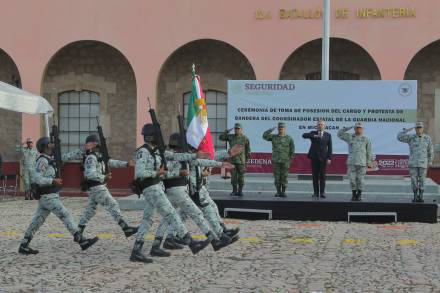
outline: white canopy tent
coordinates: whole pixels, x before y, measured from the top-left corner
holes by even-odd
[[[53,113],[53,109],[47,100],[42,97],[28,92],[8,84],[0,81],[0,108],[12,111],[25,113],[30,114],[44,114],[45,119],[45,123],[46,135],[49,135],[49,128],[48,115]]]

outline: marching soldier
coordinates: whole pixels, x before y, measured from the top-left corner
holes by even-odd
[[[83,234],[87,223],[95,215],[98,204],[102,205],[111,215],[121,228],[127,238],[138,232],[138,228],[136,227],[129,226],[123,217],[120,210],[118,202],[111,195],[106,185],[107,180],[111,179],[111,173],[104,175],[105,171],[105,167],[100,150],[100,144],[99,137],[93,133],[86,138],[86,153],[83,159],[84,175],[84,184],[88,194],[88,204],[83,214],[80,219],[78,227]],[[108,163],[111,168],[123,168],[135,165],[131,163],[110,159]]]
[[[238,234],[240,230],[239,227],[233,228],[228,228],[223,222],[220,216],[218,208],[216,204],[210,196],[209,192],[208,181],[210,173],[209,168],[203,168],[194,164],[190,164],[190,183],[199,197],[195,200],[199,202],[200,208],[205,218],[209,223],[213,232],[219,237],[224,234],[231,238],[233,243],[239,239]],[[213,160],[220,161],[231,156],[234,156],[242,152],[243,147],[240,145],[235,145],[235,146],[226,151],[227,150],[217,151]],[[170,225],[169,230],[168,237],[172,237],[176,229],[174,225]],[[184,213],[182,213],[184,219],[188,216]]]
[[[278,134],[275,135],[271,133],[275,130],[275,127],[268,130],[264,132],[263,137],[264,140],[272,142],[272,160],[274,179],[277,192],[274,197],[286,197],[285,193],[288,180],[287,181],[291,161],[294,157],[295,153],[295,147],[293,139],[288,135],[286,134],[285,127],[285,123],[281,122],[278,125]]]
[[[372,161],[372,148],[370,140],[364,136],[364,129],[362,123],[357,122],[354,127],[354,134],[347,133],[347,131],[353,128],[353,127],[343,128],[338,131],[337,136],[348,144],[348,159],[347,157],[348,175],[352,192],[352,196],[351,201],[361,201],[361,196],[364,185],[364,178],[366,174],[366,166],[371,167]]]
[[[21,169],[23,180],[25,192],[25,199],[33,199],[30,192],[31,188],[31,181],[34,170],[34,165],[38,155],[37,150],[33,146],[33,142],[31,138],[27,138],[26,142],[21,144],[16,147],[16,151],[20,154],[21,158],[20,161]],[[26,146],[22,145],[26,144]]]
[[[65,208],[60,199],[59,194],[62,184],[62,178],[55,178],[57,170],[53,157],[54,146],[48,137],[42,137],[37,142],[37,148],[41,155],[36,161],[35,173],[33,175],[33,182],[38,185],[38,196],[40,197],[38,207],[30,225],[27,229],[21,242],[19,249],[19,254],[36,254],[40,251],[29,248],[29,244],[34,235],[45,221],[51,212],[55,214],[65,225],[74,238],[75,242],[79,243],[82,250],[86,250],[98,241],[97,237],[91,239],[87,239],[83,237],[68,210]],[[80,158],[82,154],[81,150],[62,155],[62,160],[67,161]]]
[[[415,125],[416,134],[406,134],[414,128],[406,129],[398,133],[397,139],[401,142],[408,143],[410,149],[409,164],[409,170],[411,178],[411,186],[413,190],[414,196],[413,202],[423,202],[423,197],[425,181],[427,173],[427,168],[432,165],[433,159],[433,144],[430,136],[424,133],[423,122],[417,122]]]
[[[232,164],[225,162],[223,163],[215,161],[198,159],[187,162],[170,161],[167,165],[168,170],[163,181],[167,196],[174,208],[179,209],[179,213],[185,213],[185,215],[193,219],[194,221],[205,235],[212,245],[215,251],[227,246],[232,243],[232,239],[224,233],[218,236],[212,231],[204,217],[202,212],[191,199],[188,191],[188,177],[189,173],[188,164],[192,164],[197,166],[212,167],[226,167],[231,168]],[[150,254],[152,256],[170,256],[170,254],[160,248],[162,240],[169,223],[163,217],[157,229],[156,236]],[[175,133],[170,136],[169,143],[169,148],[176,152],[182,152],[179,148],[180,134]],[[163,247],[175,246],[175,243],[168,243]],[[173,239],[166,239],[170,242]]]
[[[154,128],[152,124],[145,124],[141,133],[143,135],[145,144],[136,151],[135,176],[139,184],[139,188],[142,192],[145,198],[145,205],[143,217],[137,234],[136,239],[130,258],[131,261],[149,263],[153,262],[142,254],[142,249],[144,242],[144,237],[151,227],[153,222],[152,218],[156,210],[167,221],[173,224],[176,229],[180,244],[184,244],[189,246],[194,255],[209,245],[209,241],[194,241],[172,205],[165,195],[162,180],[167,172],[157,149],[157,143],[154,137]],[[195,159],[197,155],[179,154],[172,154],[165,159],[180,161],[185,161]]]
[[[246,170],[246,166],[247,162],[250,157],[250,144],[248,139],[243,133],[242,127],[240,123],[236,123],[234,127],[235,134],[228,134],[232,129],[227,130],[219,136],[220,140],[228,142],[230,147],[232,147],[235,145],[241,145],[244,147],[244,151],[238,155],[230,158],[231,163],[234,165],[231,176],[231,182],[233,189],[231,196],[243,196],[242,192],[244,183],[244,175]]]

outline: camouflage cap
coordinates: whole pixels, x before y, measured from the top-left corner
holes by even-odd
[[[416,122],[415,124],[415,128],[423,128],[424,127],[423,122]]]
[[[240,128],[241,130],[242,126],[240,123],[239,123],[235,123],[234,128]]]
[[[33,142],[32,138],[27,138],[26,143],[29,143],[27,144],[32,143],[33,143]]]
[[[285,123],[283,122],[279,122],[278,124],[278,128],[285,128]]]
[[[363,128],[363,124],[361,122],[357,122],[357,124],[356,122],[354,127],[357,128]]]

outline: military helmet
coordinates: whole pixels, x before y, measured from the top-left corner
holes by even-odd
[[[141,133],[144,137],[144,141],[147,142],[153,142],[154,140],[154,129],[153,124],[149,123],[148,123],[143,126]]]
[[[87,144],[88,143],[98,143],[99,145],[100,140],[99,142],[99,138],[98,135],[94,134],[90,134],[92,135],[87,136],[85,143]]]
[[[181,137],[179,133],[174,133],[170,135],[169,140],[169,146],[170,148],[174,148],[179,147],[179,144]]]
[[[50,138],[48,137],[42,137],[37,141],[36,146],[37,149],[39,151],[37,152],[44,153],[50,143]]]

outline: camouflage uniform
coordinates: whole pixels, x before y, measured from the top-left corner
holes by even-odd
[[[116,222],[120,225],[122,229],[126,228],[127,224],[122,215],[117,201],[112,196],[109,191],[105,182],[105,164],[100,158],[101,154],[97,153],[88,154],[84,161],[84,178],[87,180],[93,181],[101,184],[88,188],[87,192],[88,194],[88,204],[79,222],[79,227],[83,230],[90,219],[95,215],[98,204],[101,204],[110,214]],[[128,162],[110,159],[108,163],[110,168],[123,168],[128,167]]]
[[[58,192],[56,193],[45,194],[41,196],[36,213],[35,213],[31,223],[26,230],[21,243],[29,242],[38,229],[42,226],[48,216],[52,211],[65,225],[71,234],[74,235],[78,230],[71,215],[61,202]],[[41,187],[46,187],[51,186],[56,173],[55,169],[51,163],[53,159],[46,155],[42,155],[36,162],[35,171],[33,175],[33,183],[37,184]],[[62,155],[62,161],[76,160],[82,158],[82,151],[79,150]]]
[[[433,160],[433,145],[430,136],[426,134],[422,134],[420,137],[416,134],[407,134],[403,131],[398,133],[397,139],[402,142],[409,144],[410,152],[409,160],[408,165],[411,178],[411,186],[414,192],[420,190],[423,194],[427,172],[427,168],[432,164]]]
[[[198,226],[205,235],[209,233],[211,230],[202,212],[190,198],[189,193],[188,185],[184,186],[176,186],[165,189],[169,200],[177,211],[183,221],[182,217],[190,217]],[[165,179],[180,178],[179,174],[182,167],[180,162],[172,161],[167,164],[168,169]],[[223,163],[207,160],[192,160],[189,165],[208,167],[220,167]],[[171,225],[163,217],[156,232],[156,238],[163,238],[166,229]],[[174,230],[170,227],[168,235],[171,236]]]
[[[154,212],[157,210],[162,217],[167,221],[171,223],[175,226],[177,234],[180,238],[184,238],[188,231],[164,193],[164,187],[162,181],[158,183],[147,187],[142,191],[145,199],[145,205],[143,217],[136,238],[136,242],[143,242],[145,234],[148,232],[152,224]],[[142,147],[137,150],[136,156],[135,175],[136,179],[157,178],[157,172],[160,168],[162,160],[157,151],[156,151],[153,157],[145,147]],[[195,159],[196,155],[181,154],[166,152],[166,160],[185,161]]]
[[[197,188],[197,180],[198,176],[202,180],[199,192],[200,200],[205,206],[200,208],[205,218],[209,223],[213,232],[219,237],[223,234],[224,230],[224,225],[220,216],[219,211],[217,206],[210,196],[207,186],[208,182],[207,178],[201,178],[202,174],[203,170],[202,166],[209,167],[210,161],[208,160],[198,160],[200,163],[199,167],[192,163],[190,166],[190,183],[195,191]],[[222,150],[224,151],[216,151],[214,160],[219,161],[229,157],[228,151]],[[174,226],[169,228],[169,234],[176,230]],[[187,217],[188,215],[182,211],[183,218]]]
[[[30,148],[19,145],[16,147],[16,151],[20,153],[21,157],[21,160],[20,160],[22,176],[23,178],[24,188],[26,192],[30,191],[30,187],[32,179],[33,174],[35,170],[35,162],[38,156],[38,151],[34,148]]]
[[[344,127],[338,131],[337,136],[341,139],[347,142],[349,148],[348,151],[347,165],[348,167],[348,175],[350,182],[351,189],[354,191],[362,191],[364,187],[364,178],[366,174],[366,166],[372,162],[372,148],[370,140],[364,136],[356,136],[358,135],[345,132],[349,129]]]
[[[280,194],[279,189],[285,189],[288,182],[287,178],[289,173],[290,163],[294,156],[295,152],[295,147],[293,139],[288,135],[281,136],[277,134],[272,134],[273,129],[268,129],[270,130],[265,131],[263,135],[264,140],[272,142],[272,162],[273,166],[274,182],[277,189],[278,194]]]
[[[245,135],[229,134],[227,130],[219,136],[220,140],[228,142],[230,147],[237,145],[241,145],[244,147],[244,151],[237,155],[230,158],[230,162],[234,165],[234,169],[232,170],[231,179],[231,183],[233,187],[233,193],[237,193],[237,185],[238,187],[238,193],[241,193],[244,182],[244,176],[247,162],[250,157],[250,144],[248,139]],[[238,125],[241,129],[241,126],[242,125],[236,124],[236,128]]]

